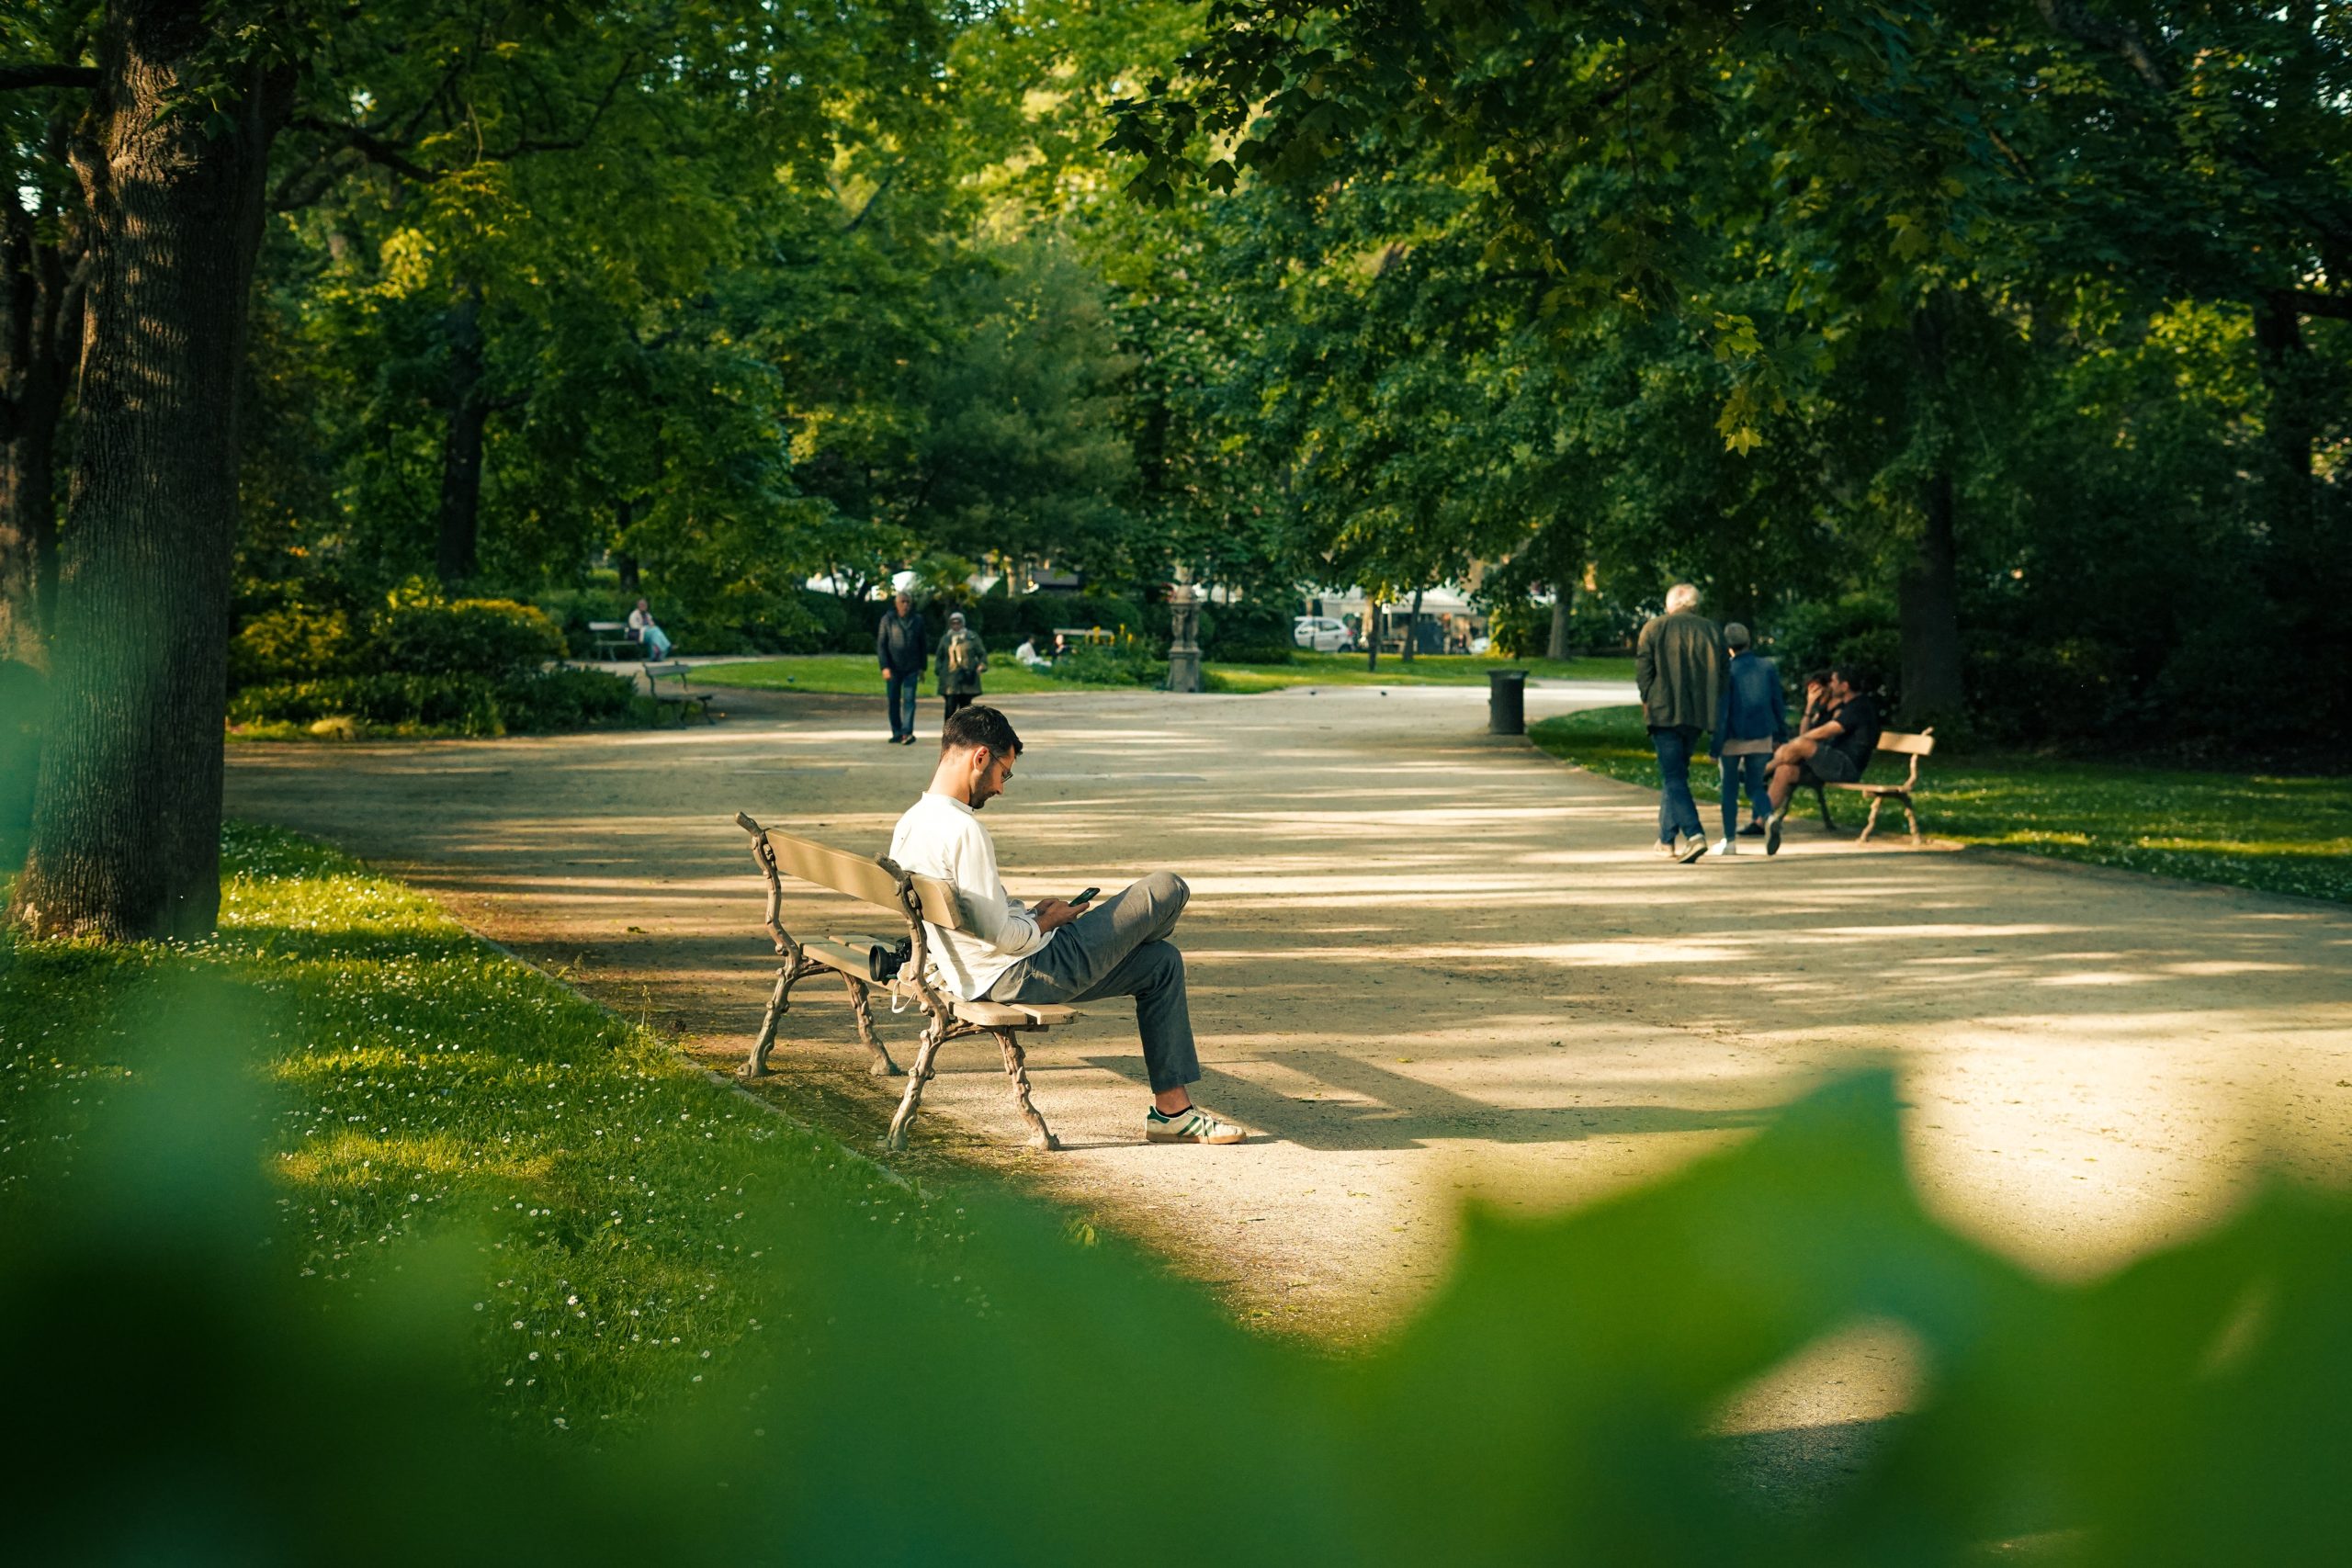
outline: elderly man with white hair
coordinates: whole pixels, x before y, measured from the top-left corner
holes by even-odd
[[[1698,613],[1700,592],[1694,585],[1682,581],[1668,589],[1665,614],[1644,625],[1636,644],[1636,682],[1658,762],[1661,779],[1658,852],[1688,864],[1706,853],[1710,844],[1689,786],[1689,766],[1699,736],[1716,723],[1726,664],[1724,633],[1714,621]]]

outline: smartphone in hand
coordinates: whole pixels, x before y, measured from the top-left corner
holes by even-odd
[[[1067,902],[1074,906],[1082,906],[1093,899],[1100,893],[1100,887],[1091,886]]]

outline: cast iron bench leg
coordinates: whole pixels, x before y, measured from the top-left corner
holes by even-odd
[[[924,1084],[932,1077],[936,1055],[944,1042],[947,1027],[944,1019],[933,1020],[922,1037],[900,1105],[892,1121],[886,1137],[887,1147],[894,1151],[902,1151],[906,1146],[908,1132],[918,1111]]]
[[[1007,1029],[992,1030],[1001,1046],[1005,1070],[1010,1080],[1014,1102],[1032,1129],[1031,1145],[1041,1150],[1057,1150],[1060,1145],[1032,1101],[1030,1086],[1025,1070],[1025,1054],[1014,1032]]]
[[[848,990],[861,1041],[868,1050],[870,1057],[868,1071],[871,1077],[899,1076],[899,1070],[874,1029],[870,1005],[868,985],[845,972],[842,976]]]

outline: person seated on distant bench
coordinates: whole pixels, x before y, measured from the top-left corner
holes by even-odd
[[[673,646],[671,640],[655,621],[650,613],[648,600],[640,597],[628,616],[627,624],[632,639],[639,641],[655,661],[668,660]]]
[[[1016,661],[1028,668],[1041,668],[1051,662],[1038,653],[1033,637],[1024,639],[1014,651]]]
[[[1193,1104],[1187,1087],[1202,1076],[1190,1023],[1183,959],[1170,938],[1190,896],[1186,883],[1170,872],[1155,872],[1110,897],[1085,906],[1050,897],[1029,907],[1008,896],[1000,877],[992,840],[976,814],[1005,789],[1023,745],[999,709],[977,704],[958,709],[943,726],[941,757],[928,789],[898,820],[888,855],[906,872],[939,877],[955,886],[971,929],[958,932],[926,923],[926,943],[942,983],[964,1000],[1070,1005],[1105,998],[1133,996],[1151,1098],[1143,1135],[1150,1143],[1235,1144],[1248,1134]]]
[[[1777,854],[1789,800],[1797,788],[1860,782],[1874,751],[1883,728],[1874,703],[1864,689],[1869,682],[1855,671],[1842,666],[1827,670],[1825,693],[1829,716],[1805,729],[1774,751],[1768,794],[1772,808],[1766,833],[1766,854]]]

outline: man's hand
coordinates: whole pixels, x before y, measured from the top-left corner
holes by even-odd
[[[1086,906],[1074,905],[1066,900],[1058,898],[1046,898],[1040,901],[1031,908],[1041,931],[1051,931],[1076,919],[1086,911]]]

